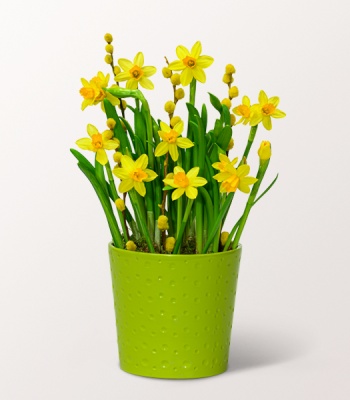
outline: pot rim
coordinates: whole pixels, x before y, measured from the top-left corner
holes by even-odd
[[[175,258],[182,257],[194,257],[198,258],[203,257],[221,257],[225,255],[226,254],[232,254],[237,252],[241,252],[242,248],[242,244],[238,244],[237,248],[229,251],[203,254],[173,254],[151,253],[133,251],[130,251],[125,249],[121,249],[117,247],[114,246],[112,242],[109,242],[108,246],[111,251],[114,251],[124,253],[128,253],[129,255],[138,256],[143,256],[152,258],[153,257]]]

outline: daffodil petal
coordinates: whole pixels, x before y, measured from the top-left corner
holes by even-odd
[[[258,179],[253,177],[247,176],[243,178],[242,177],[241,182],[246,185],[251,185],[257,182],[258,180]]]
[[[152,81],[145,77],[142,77],[139,81],[140,85],[144,88],[150,90],[154,89],[154,85]]]
[[[194,144],[190,139],[186,138],[178,138],[176,141],[176,145],[181,148],[189,148],[194,146]]]
[[[237,172],[236,172],[238,177],[241,178],[245,178],[243,177],[247,176],[250,171],[250,166],[246,164],[243,164],[237,168]]]
[[[242,104],[247,106],[250,107],[250,100],[248,96],[243,96],[242,100]]]
[[[268,103],[272,104],[275,107],[277,107],[279,103],[280,100],[278,96],[274,96],[268,99]]]
[[[184,123],[181,119],[174,127],[174,130],[181,135],[183,131],[184,127]],[[170,131],[170,128],[169,129]]]
[[[130,79],[131,76],[129,72],[121,72],[117,74],[115,78],[116,81],[121,82],[119,81],[124,81]]]
[[[259,94],[259,95],[258,99],[260,104],[263,105],[268,103],[268,98],[266,94],[262,89]]]
[[[164,142],[159,143],[156,148],[155,151],[155,156],[158,157],[159,157],[165,154],[169,151],[169,144],[170,143],[162,141]]]
[[[231,176],[231,174],[227,172],[221,172],[217,174],[212,177],[219,182],[221,182],[227,179]]]
[[[186,56],[190,56],[190,52],[189,51],[185,46],[179,45],[176,49],[176,53],[179,59],[181,60],[185,58]]]
[[[120,191],[118,192],[124,193],[130,191],[134,186],[135,181],[133,179],[129,178],[122,181],[121,182],[118,189]]]
[[[180,172],[184,172],[183,173],[185,172],[184,169],[178,166],[177,165],[174,169],[174,174],[176,174]]]
[[[228,157],[224,154],[220,153],[219,156],[219,160],[222,162],[230,163],[230,161]]]
[[[181,74],[180,77],[180,81],[183,86],[188,86],[186,85],[190,84],[193,79],[193,70],[190,68],[185,68]]]
[[[107,164],[108,160],[108,158],[105,150],[100,148],[100,149],[97,150],[96,155],[96,160],[102,165],[103,165]]]
[[[146,174],[147,172],[148,177],[144,179],[145,182],[149,182],[153,180],[158,176],[154,171],[149,169],[145,169]]]
[[[186,68],[185,64],[181,61],[179,60],[178,60],[171,62],[168,66],[168,68],[171,70],[179,71],[177,70],[182,70]]]
[[[196,65],[202,68],[206,68],[210,66],[214,61],[214,59],[212,57],[203,55],[204,56],[200,56],[196,61]]]
[[[85,78],[81,78],[81,82],[84,88],[85,87],[89,87],[89,83]]]
[[[143,67],[144,61],[144,56],[142,52],[138,52],[135,57],[134,60],[134,65],[136,65],[140,67],[140,68]]]
[[[172,196],[172,200],[176,200],[182,196],[184,194],[185,190],[184,188],[177,188],[177,189],[173,191]]]
[[[94,125],[90,124],[88,124],[87,127],[87,132],[91,138],[93,136],[91,135],[97,134],[99,133],[97,129]]]
[[[264,116],[262,119],[262,123],[265,128],[265,129],[270,130],[272,129],[272,124],[271,117],[269,116]]]
[[[163,181],[165,184],[166,185],[172,186],[173,187],[177,187],[175,188],[179,187],[179,186],[175,184],[173,179],[171,178],[165,178],[167,179],[163,179]]]
[[[93,105],[94,101],[93,99],[84,99],[81,106],[82,111],[84,111],[86,107],[89,107],[87,106]]]
[[[142,196],[144,197],[146,193],[146,188],[144,183],[142,182],[135,181],[134,183],[134,187],[137,192]]]
[[[121,57],[118,61],[119,66],[125,71],[129,71],[133,66],[133,64],[130,60],[122,58]]]
[[[169,143],[169,151],[170,155],[173,160],[173,161],[177,161],[179,156],[178,149],[176,144],[173,144]]]
[[[242,192],[245,193],[249,193],[250,191],[250,187],[245,184],[240,182],[238,185],[238,189]]]
[[[161,130],[166,133],[170,132],[171,129],[170,126],[165,123],[161,121],[160,124]]]
[[[113,150],[119,147],[119,141],[115,139],[116,140],[108,140],[103,143],[103,148],[107,150]]]
[[[207,184],[207,180],[205,178],[199,177],[197,177],[192,180],[192,185],[196,187],[203,186],[205,186]]]
[[[202,83],[205,83],[206,79],[206,75],[203,69],[197,65],[192,69],[194,78],[198,81]]]
[[[199,172],[199,167],[195,167],[191,169],[190,169],[187,174],[186,173],[188,179],[192,179],[196,177],[197,177],[197,176]]]
[[[143,170],[147,167],[148,163],[148,156],[146,154],[142,154],[135,162],[134,164],[134,168],[139,168]]]
[[[195,199],[197,197],[198,193],[198,189],[192,186],[188,186],[187,188],[186,186],[185,193],[186,191],[186,196],[191,199]]]
[[[196,59],[199,57],[202,51],[202,46],[200,41],[197,41],[193,46],[191,50],[191,56]]]
[[[250,120],[250,124],[251,126],[255,126],[262,121],[262,117],[263,118],[261,113],[255,113],[251,116]]]
[[[149,77],[155,74],[156,72],[156,68],[152,66],[145,66],[147,67],[143,67],[142,70],[145,77]]]
[[[87,138],[83,138],[78,140],[77,139],[76,143],[78,146],[80,148],[84,150],[93,150],[93,148],[92,144],[91,139]]]
[[[120,100],[116,97],[115,97],[108,92],[106,92],[106,97],[110,102],[111,104],[115,106],[120,104]]]
[[[271,116],[275,118],[284,118],[286,115],[287,114],[282,111],[277,109],[278,110],[275,110],[273,114]]]
[[[126,155],[123,155],[121,158],[121,163],[123,167],[128,173],[132,172],[135,168],[135,162],[131,159],[132,158]]]
[[[127,81],[126,88],[132,90],[134,90],[138,88],[138,81],[136,79],[132,78],[131,79]]]
[[[112,170],[113,174],[117,176],[120,180],[130,179],[130,176],[128,172],[123,168],[117,168],[119,167],[115,168],[114,167],[113,172]]]

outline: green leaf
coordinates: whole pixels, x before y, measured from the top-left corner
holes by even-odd
[[[139,110],[135,109],[134,116],[135,135],[139,137],[142,142],[144,149],[146,146],[146,135],[147,137],[146,130],[146,126],[144,118],[142,114]]]
[[[222,105],[220,101],[217,97],[210,93],[209,92],[210,100],[210,101],[214,108],[221,113],[222,109]]]
[[[204,130],[206,133],[207,127],[208,117],[207,108],[205,104],[203,104],[202,107],[201,113],[201,117],[203,125]]]
[[[266,188],[262,194],[257,198],[255,200],[253,203],[254,206],[266,193],[270,190],[277,180],[278,178],[278,173],[277,175],[270,185]]]
[[[214,134],[215,138],[217,138],[221,132],[223,128],[223,124],[221,120],[219,119],[218,118],[215,122],[214,129]],[[215,141],[216,143],[216,140]]]
[[[78,151],[74,149],[70,149],[70,151],[79,162],[82,165],[92,173],[95,174],[95,169],[93,165]]]
[[[228,125],[226,125],[222,130],[218,136],[216,143],[220,147],[225,151],[227,148],[229,143],[232,136],[232,128]]]
[[[222,105],[221,119],[226,126],[230,126],[230,112],[227,106],[226,105]]]
[[[174,187],[168,185],[162,188],[164,189],[161,190],[165,191],[169,191],[175,189]]]

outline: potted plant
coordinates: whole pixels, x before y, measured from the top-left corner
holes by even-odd
[[[251,104],[248,97],[244,96],[241,103],[232,108],[232,101],[238,97],[238,88],[232,85],[235,68],[231,63],[226,66],[223,81],[227,86],[228,96],[221,101],[211,93],[209,99],[216,116],[214,126],[209,126],[207,106],[196,104],[197,82],[205,83],[206,77],[204,70],[212,64],[213,58],[202,54],[201,42],[196,42],[190,50],[183,46],[177,46],[176,53],[178,59],[169,63],[167,59],[161,74],[169,80],[173,98],[165,103],[168,121],[158,120],[151,111],[142,89],[154,89],[150,78],[156,71],[156,67],[144,66],[144,56],[140,51],[132,61],[122,58],[115,62],[111,34],[106,34],[106,62],[111,67],[115,83],[110,84],[110,75],[100,72],[90,80],[82,79],[82,109],[99,104],[106,116],[106,129],[97,129],[92,123],[87,126],[88,137],[77,140],[78,147],[93,152],[96,158],[92,164],[78,150],[70,149],[78,161],[78,166],[93,186],[105,213],[112,238],[109,248],[116,316],[120,365],[124,371],[138,375],[176,379],[206,377],[224,372],[227,368],[234,304],[241,251],[240,239],[251,210],[273,185],[277,177],[261,192],[260,188],[270,161],[271,146],[269,141],[262,141],[258,149],[259,165],[256,176],[250,176],[249,160],[259,124],[271,130],[271,118],[282,118],[286,114],[278,109],[279,98],[268,96],[261,90],[256,104]],[[241,216],[228,232],[222,230],[237,191],[246,196],[247,201]],[[243,155],[234,157],[234,126],[241,123],[251,128]],[[186,97],[185,90],[189,87],[188,115],[181,117],[176,115],[176,105]],[[111,167],[107,152],[113,152],[114,168]]]

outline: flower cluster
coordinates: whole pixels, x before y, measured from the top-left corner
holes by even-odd
[[[251,159],[250,152],[256,137],[259,123],[268,131],[272,129],[271,118],[283,118],[286,114],[278,109],[279,97],[269,97],[261,90],[256,104],[251,104],[249,97],[244,95],[239,105],[231,105],[239,95],[238,87],[233,85],[236,68],[227,63],[222,81],[228,86],[226,96],[220,101],[215,95],[210,94],[210,102],[220,115],[212,129],[208,127],[208,109],[204,104],[200,111],[195,107],[197,83],[206,83],[205,69],[213,63],[213,58],[202,54],[202,44],[198,41],[189,49],[182,45],[176,48],[177,60],[169,62],[167,58],[161,74],[171,82],[173,98],[166,101],[164,107],[169,119],[167,123],[153,116],[146,98],[140,89],[154,89],[154,84],[149,78],[157,72],[155,66],[144,66],[144,55],[139,51],[131,62],[128,58],[118,58],[116,66],[112,35],[105,34],[105,61],[111,68],[115,82],[110,86],[110,75],[99,72],[89,80],[83,79],[80,94],[83,98],[82,109],[99,104],[107,118],[107,129],[101,132],[92,124],[87,125],[88,137],[76,141],[77,147],[95,153],[94,163],[90,163],[81,153],[74,149],[70,150],[78,161],[78,166],[89,180],[96,191],[107,218],[114,245],[127,250],[166,253],[201,253],[226,251],[237,247],[245,224],[252,207],[273,185],[276,179],[257,197],[271,157],[271,143],[264,139],[257,151],[259,166],[255,176],[249,176],[251,168],[248,163]],[[230,211],[230,207],[237,191],[247,195],[247,203],[242,215],[230,232],[223,231],[223,224]],[[235,149],[234,140],[235,126],[242,123],[251,127],[243,155],[232,158],[229,153]],[[174,115],[178,101],[186,98],[185,90],[189,84],[188,115],[184,117]],[[112,169],[107,153],[112,150],[115,164]],[[127,107],[126,99],[136,102]]]

